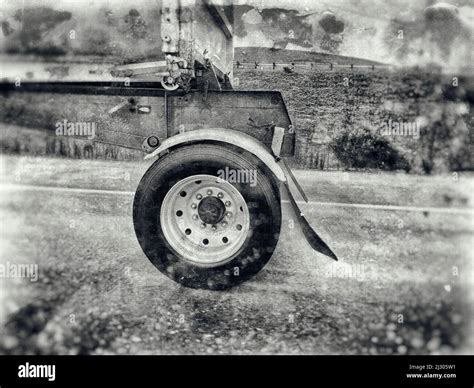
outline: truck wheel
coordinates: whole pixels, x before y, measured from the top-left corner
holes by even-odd
[[[195,144],[176,149],[154,163],[143,176],[136,193],[133,208],[134,226],[138,240],[146,256],[162,273],[185,286],[194,288],[225,289],[245,281],[260,271],[270,259],[278,241],[281,225],[281,214],[279,190],[269,170],[253,155],[237,149],[211,144]]]

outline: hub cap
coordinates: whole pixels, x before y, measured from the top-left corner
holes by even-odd
[[[198,210],[198,215],[203,222],[209,224],[215,225],[222,221],[225,215],[225,211],[226,209],[224,204],[219,198],[211,196],[207,196],[199,203]]]
[[[220,265],[232,259],[243,245],[248,235],[250,227],[250,219],[247,204],[238,190],[228,182],[211,175],[195,175],[181,180],[172,187],[164,198],[160,214],[160,221],[165,238],[170,245],[180,256],[196,265],[210,267]]]

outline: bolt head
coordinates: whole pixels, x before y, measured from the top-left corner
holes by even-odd
[[[231,202],[230,201],[226,201],[225,204],[226,207],[230,207],[231,206]]]
[[[224,194],[221,192],[219,192],[217,196],[219,197],[217,198],[221,198],[219,199],[223,198]]]
[[[197,204],[194,203],[191,205],[192,209],[196,209],[197,208]]]
[[[213,191],[212,190],[208,190],[207,192],[207,196],[208,194],[209,196],[213,194]]]
[[[227,212],[226,215],[229,219],[230,218],[232,217],[232,213],[231,212]]]
[[[214,225],[210,228],[214,231],[218,230],[216,229],[218,228]]]
[[[206,228],[206,224],[205,223],[201,223],[201,228],[204,228],[202,229]]]
[[[196,197],[199,201],[200,200],[202,199],[202,195],[201,194],[197,194]]]
[[[199,216],[198,218],[198,215],[195,214],[192,216],[193,220],[198,220]]]
[[[225,221],[224,221],[221,223],[223,227],[226,227],[227,226],[227,222]]]

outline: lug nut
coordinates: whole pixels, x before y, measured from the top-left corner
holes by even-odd
[[[217,196],[217,197],[221,199],[222,197],[223,199],[224,194],[221,192],[219,192]]]
[[[221,223],[223,227],[226,227],[227,226],[227,222],[225,221],[224,221]]]
[[[196,197],[199,201],[200,200],[202,199],[202,195],[201,194],[197,194]]]
[[[218,230],[216,229],[218,228],[214,225],[210,228],[214,231]]]
[[[225,204],[226,207],[230,207],[231,206],[231,202],[230,201],[226,201]]]
[[[197,208],[197,204],[194,203],[191,205],[192,209],[196,209]]]
[[[198,220],[199,216],[198,218],[198,215],[195,214],[192,216],[193,220]]]
[[[208,190],[207,192],[207,196],[208,194],[209,196],[213,194],[212,190]]]
[[[232,213],[231,212],[227,212],[226,215],[229,219],[230,218],[232,217]]]
[[[202,223],[201,224],[201,228],[204,228],[202,229],[206,228],[206,224],[204,222]]]

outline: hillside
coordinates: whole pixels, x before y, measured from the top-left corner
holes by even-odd
[[[239,89],[272,89],[281,91],[298,130],[297,156],[294,162],[297,166],[307,168],[332,169],[344,167],[331,151],[330,146],[334,139],[346,132],[355,133],[367,129],[376,136],[385,138],[404,158],[413,172],[423,172],[427,162],[433,163],[433,171],[442,171],[474,168],[473,152],[470,143],[473,122],[472,113],[474,98],[474,78],[459,79],[458,87],[452,87],[451,79],[438,73],[414,69],[393,71],[385,69],[359,71],[341,68],[336,70],[297,71],[291,75],[280,70],[268,71],[243,69],[235,70],[234,76],[239,79]],[[388,123],[415,124],[419,126],[419,136],[390,134],[384,137],[382,131]]]

